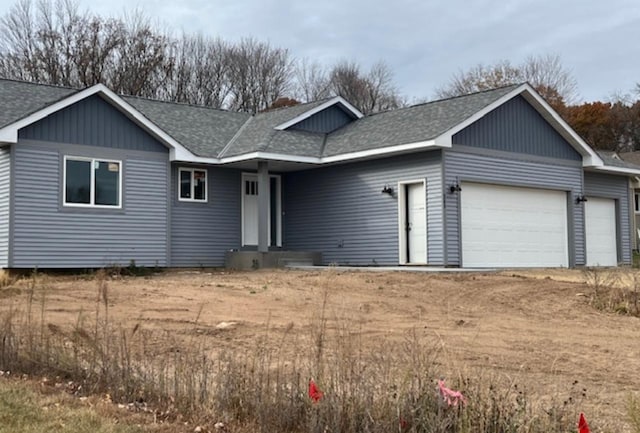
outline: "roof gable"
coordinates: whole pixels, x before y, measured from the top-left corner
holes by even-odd
[[[353,120],[361,118],[365,116],[356,108],[343,98],[339,96],[337,96],[324,101],[318,101],[319,103],[313,103],[310,105],[305,104],[304,106],[310,107],[295,117],[291,118],[285,122],[275,126],[275,129],[280,130],[286,130],[296,125],[299,125],[305,121],[316,116],[332,107],[337,107],[341,109],[343,113]],[[308,131],[312,133],[317,131]],[[302,105],[296,107],[302,107]]]
[[[582,157],[549,123],[529,102],[521,96],[517,95],[462,130],[453,135],[452,140],[453,145],[458,144],[546,157],[581,161]]]
[[[338,104],[335,104],[289,127],[288,130],[307,131],[305,132],[328,134],[350,123],[355,120],[354,114],[348,112]]]
[[[27,139],[89,145],[123,149],[162,152],[167,152],[167,148],[157,140],[98,95],[94,94],[54,113],[19,130],[18,135],[20,139]]]
[[[350,152],[358,152],[389,147],[425,142],[434,140],[469,117],[513,91],[517,86],[507,87],[413,106],[370,115],[356,121],[329,135],[324,156],[332,156]]]

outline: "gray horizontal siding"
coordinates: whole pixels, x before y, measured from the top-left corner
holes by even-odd
[[[451,185],[465,181],[491,183],[497,184],[571,191],[572,200],[568,208],[570,222],[569,227],[569,249],[576,265],[583,265],[585,260],[584,237],[584,215],[583,206],[575,205],[573,199],[582,193],[582,166],[557,165],[513,159],[498,158],[458,152],[451,150],[444,152],[445,190]],[[464,194],[463,190],[461,193],[445,193],[445,209],[447,256],[447,264],[460,266],[461,262],[461,246],[459,218],[460,194]]]
[[[167,148],[133,122],[122,113],[97,95],[93,95],[24,128],[19,131],[19,138],[23,139],[88,145],[114,148],[155,152],[168,152]]]
[[[290,127],[289,129],[298,130],[316,133],[328,133],[340,128],[353,121],[352,117],[343,110],[337,106],[334,105],[326,109],[313,115],[306,119]]]
[[[11,157],[11,148],[8,146],[0,148],[0,268],[4,268],[8,267],[10,222],[10,191]]]
[[[582,159],[578,152],[521,96],[517,96],[489,113],[482,118],[453,136],[453,143],[496,150],[514,152],[552,158],[567,159],[577,161]]]
[[[168,155],[144,152],[121,156],[123,163],[123,209],[83,209],[62,207],[62,158],[69,149],[69,145],[60,145],[65,151],[59,151],[54,144],[49,150],[41,146],[19,143],[15,148],[14,182],[14,230],[12,238],[12,268],[78,268],[117,265],[127,266],[132,259],[140,266],[167,266],[168,244],[167,236],[168,224],[167,210],[168,206]],[[97,157],[103,157],[99,148],[76,145],[71,154],[91,154]],[[105,157],[113,157],[111,151]]]
[[[322,252],[324,264],[333,263],[360,265],[398,265],[399,257],[397,182],[401,181],[427,179],[427,204],[428,260],[430,264],[443,264],[442,190],[440,152],[434,151],[377,160],[329,167],[287,174],[284,179],[284,238],[285,248],[290,250]],[[395,197],[380,193],[385,185],[393,186]]]
[[[171,266],[177,267],[224,266],[225,251],[239,248],[241,240],[241,207],[240,203],[241,193],[241,174],[238,170],[218,168],[208,168],[207,178],[208,184],[208,203],[186,202],[178,201],[177,190],[178,181],[177,176],[179,164],[174,164],[172,168],[171,191]]]
[[[629,187],[629,182],[627,176],[620,176],[597,173],[586,172],[584,176],[585,190],[587,196],[616,199],[616,210],[618,238],[618,260],[623,263],[627,264],[631,263],[632,238],[630,215],[630,204],[633,199]]]

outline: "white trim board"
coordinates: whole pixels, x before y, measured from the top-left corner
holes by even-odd
[[[343,106],[343,108],[356,118],[359,119],[365,116],[360,111],[342,97],[337,96],[303,113],[288,121],[278,125],[274,128],[277,130],[284,130],[330,107],[338,104]]]
[[[450,147],[452,143],[452,136],[469,126],[497,108],[517,96],[522,95],[543,118],[559,133],[566,139],[583,158],[583,167],[596,167],[603,166],[604,162],[597,154],[555,111],[529,84],[526,83],[521,85],[463,121],[439,136],[434,141],[441,142]]]
[[[52,114],[90,96],[98,94],[117,108],[124,114],[170,149],[170,161],[218,165],[255,160],[256,159],[313,164],[328,164],[338,162],[369,158],[396,153],[436,147],[451,148],[453,135],[480,119],[487,114],[516,96],[521,95],[583,156],[583,167],[596,168],[604,167],[604,163],[594,150],[590,148],[529,84],[521,85],[434,139],[391,146],[351,152],[325,157],[314,157],[272,153],[259,151],[235,156],[210,158],[197,156],[177,141],[119,96],[102,84],[98,84],[73,94],[5,127],[0,129],[0,142],[17,143],[19,130]],[[283,130],[331,106],[339,104],[358,119],[364,115],[342,97],[337,96],[274,128],[278,130]],[[640,171],[628,171],[622,169],[606,167],[607,171],[640,175]],[[231,143],[227,143],[221,154],[227,151]]]
[[[54,113],[72,105],[93,95],[102,95],[102,97],[115,106],[127,117],[145,130],[161,142],[170,149],[172,158],[177,155],[195,157],[192,153],[179,143],[119,96],[102,84],[98,84],[77,92],[42,109],[33,113],[28,116],[0,129],[0,142],[13,143],[17,143],[19,130],[40,120]]]

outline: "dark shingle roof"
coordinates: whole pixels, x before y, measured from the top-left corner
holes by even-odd
[[[221,156],[226,157],[240,155],[257,151],[269,152],[288,153],[296,155],[319,156],[324,138],[322,134],[311,134],[297,133],[293,131],[281,131],[274,129],[277,125],[287,122],[308,111],[326,102],[326,99],[312,102],[281,108],[256,114],[245,126],[230,146]],[[315,146],[319,143],[319,147]]]
[[[520,85],[513,85],[497,89],[433,102],[371,115],[350,124],[329,135],[326,146],[324,156],[329,156],[343,153],[373,149],[422,141],[433,139],[467,119],[479,111],[515,89]]]
[[[58,101],[78,92],[78,90],[69,88],[36,84],[26,82],[2,79],[0,82],[0,127],[3,127],[22,119]]]
[[[640,151],[634,151],[630,152],[622,152],[618,154],[621,159],[627,163],[633,164],[634,165],[638,167],[640,167]]]
[[[210,108],[124,96],[123,99],[174,139],[197,156],[213,158],[236,156],[258,151],[299,156],[319,157],[380,148],[434,139],[518,87],[514,85],[484,92],[417,105],[367,116],[327,134],[289,130],[279,131],[275,127],[325,103],[328,99],[273,110],[253,115]],[[10,124],[78,91],[73,89],[0,79],[0,127]]]
[[[191,105],[165,102],[134,97],[123,97],[126,101],[173,138],[197,156],[215,158],[219,154],[247,120],[252,116],[249,114]]]
[[[635,170],[640,170],[640,166],[632,162],[634,159],[640,163],[640,152],[618,153],[610,151],[596,151],[605,164],[606,165],[614,167],[634,169]]]

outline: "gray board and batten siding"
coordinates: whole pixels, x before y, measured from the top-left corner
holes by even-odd
[[[98,95],[93,95],[72,105],[54,113],[35,123],[19,130],[19,139],[35,140],[106,147],[128,150],[135,150],[151,152],[167,152],[167,148]]]
[[[632,246],[631,220],[629,203],[633,203],[633,197],[629,185],[628,177],[607,174],[603,173],[585,172],[584,176],[585,194],[588,197],[607,198],[615,200],[616,206],[616,221],[618,256],[618,261],[625,264],[630,264],[632,260],[631,253]]]
[[[217,267],[224,266],[225,252],[240,247],[241,219],[241,171],[233,169],[178,164],[174,163],[171,169],[171,260],[170,265],[176,267],[198,267],[205,266]],[[183,201],[178,200],[178,167],[198,168],[207,170],[207,202]]]
[[[557,159],[581,161],[582,157],[522,96],[517,96],[489,113],[453,136],[452,143],[494,150],[519,153]]]
[[[10,146],[0,147],[0,268],[7,268],[9,265],[9,248],[10,226],[10,202],[11,180],[11,150]]]
[[[116,265],[126,266],[133,260],[140,266],[169,266],[169,153],[167,148],[98,96],[93,96],[55,113],[19,131],[19,142],[12,146],[13,188],[9,268],[86,268]],[[81,208],[62,205],[64,155],[118,160],[122,162],[122,208]]]
[[[336,105],[334,105],[324,110],[313,115],[287,128],[293,130],[297,130],[315,133],[329,133],[340,128],[353,121],[354,117],[346,112],[341,108]]]
[[[429,264],[442,265],[444,261],[441,154],[440,150],[426,152],[314,169],[286,174],[283,179],[284,217],[284,245],[286,249],[296,251],[321,251],[324,264],[336,263],[343,265],[397,265],[399,261],[398,204],[398,182],[426,180],[427,230],[427,248]],[[393,187],[395,194],[391,196],[381,192],[385,185]]]

